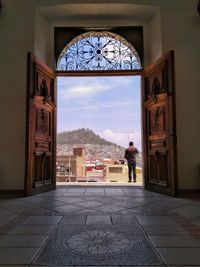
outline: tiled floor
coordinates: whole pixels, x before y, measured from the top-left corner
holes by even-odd
[[[140,267],[149,266],[153,267],[160,266],[181,267],[200,266],[200,201],[184,198],[174,198],[146,191],[141,187],[113,187],[104,186],[97,187],[87,186],[81,187],[72,186],[68,187],[58,187],[57,190],[29,197],[4,200],[0,200],[0,266],[51,266],[122,266],[136,266]]]

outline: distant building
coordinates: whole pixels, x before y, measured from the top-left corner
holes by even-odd
[[[106,164],[106,175],[107,181],[110,181],[117,182],[121,180],[121,178],[125,178],[127,181],[128,173],[128,169],[127,165],[122,164],[118,164],[114,163],[115,164]]]
[[[110,158],[106,158],[99,160],[95,155],[89,160],[86,159],[86,152],[85,148],[79,147],[67,149],[68,154],[60,155],[57,156],[57,168],[56,177],[58,182],[127,182],[128,172],[127,162],[123,159],[118,159],[118,160]],[[137,163],[137,172],[141,172],[140,164]],[[70,150],[74,152],[70,156]],[[138,163],[138,157],[137,160]]]
[[[85,149],[83,148],[74,148],[73,151],[73,155],[69,155],[57,156],[56,161],[56,178],[57,182],[75,182],[77,181],[79,177],[81,177],[85,176],[85,170],[84,166],[85,162]]]
[[[117,164],[116,163],[112,164],[105,164],[106,166],[106,181],[109,182],[127,182],[128,178],[128,168],[127,164],[122,164],[125,162],[121,162]],[[142,170],[140,167],[136,167],[137,176],[139,173],[141,177]],[[139,180],[141,180],[142,179],[138,176]]]
[[[106,171],[106,167],[103,162],[97,160],[95,161],[90,161],[85,164],[85,180],[88,181],[97,181],[95,182],[105,181]]]

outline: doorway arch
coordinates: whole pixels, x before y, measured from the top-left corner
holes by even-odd
[[[111,32],[105,31],[89,31],[76,37],[64,47],[59,57],[55,68],[59,71],[105,71],[112,70],[116,71],[121,70],[142,70],[141,62],[140,58],[136,50],[126,39],[119,35]]]
[[[106,31],[90,31],[78,35],[69,42],[60,50],[61,52],[57,60],[56,66],[57,72],[56,71],[57,76],[64,76],[68,77],[73,76],[85,76],[89,77],[93,76],[109,76],[130,75],[132,76],[137,75],[141,75],[142,66],[140,57],[133,44],[128,42],[125,38],[118,34],[112,32]]]
[[[27,114],[27,150],[26,175],[25,182],[27,195],[35,192],[40,192],[46,189],[55,188],[55,155],[56,135],[55,131],[56,115],[56,104],[55,79],[58,76],[93,76],[136,75],[141,74],[143,77],[142,99],[143,127],[143,142],[144,164],[145,188],[151,190],[171,195],[176,195],[178,187],[176,144],[176,125],[175,102],[174,63],[174,53],[171,51],[163,56],[144,70],[137,68],[112,68],[105,69],[97,64],[97,67],[91,70],[88,68],[73,69],[67,70],[65,69],[54,71],[39,60],[34,57],[29,55],[28,74],[28,92],[27,96],[28,103],[27,108],[29,112]],[[102,50],[95,49],[95,55],[101,54]],[[47,122],[52,119],[51,123]],[[44,129],[43,125],[47,125]]]

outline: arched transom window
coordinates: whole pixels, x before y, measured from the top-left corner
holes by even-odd
[[[107,70],[138,70],[142,68],[139,56],[137,52],[131,44],[127,42],[124,38],[119,35],[109,32],[105,31],[99,32],[92,31],[80,35],[73,39],[69,44],[65,46],[60,55],[57,64],[57,71],[81,71],[88,70],[86,71]]]

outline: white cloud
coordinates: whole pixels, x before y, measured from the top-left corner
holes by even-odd
[[[74,86],[62,85],[62,87],[59,87],[59,98],[63,100],[61,101],[68,101],[73,99],[77,99],[90,98],[94,96],[96,94],[111,90],[114,88],[110,85],[104,85],[96,83],[92,83],[89,85],[78,85]]]
[[[58,78],[58,95],[61,100],[68,101],[73,99],[77,99],[84,100],[82,99],[90,98],[99,93],[104,93],[104,92],[119,88],[125,91],[127,87],[128,88],[137,88],[139,85],[139,81],[140,77],[134,77],[136,78],[131,77],[127,76],[128,77],[115,77],[115,79],[114,79],[110,77],[78,77],[76,78],[72,77],[64,78],[62,77]]]
[[[135,146],[140,150],[141,150],[141,131],[123,132],[114,132],[110,129],[107,129],[102,132],[97,133],[102,137],[109,141],[116,143],[119,145],[124,146],[122,147],[127,147],[129,142],[132,141],[133,141]]]
[[[102,133],[106,136],[113,136],[113,132],[109,129],[107,129]]]
[[[108,108],[117,107],[128,106],[132,105],[132,102],[130,101],[119,101],[117,102],[113,101],[101,102],[95,103],[94,100],[92,104],[87,104],[90,102],[84,101],[81,103],[80,101],[79,106],[69,107],[60,108],[59,111],[60,112],[69,112],[82,110],[83,111],[90,112],[94,111],[98,111],[103,108]]]

